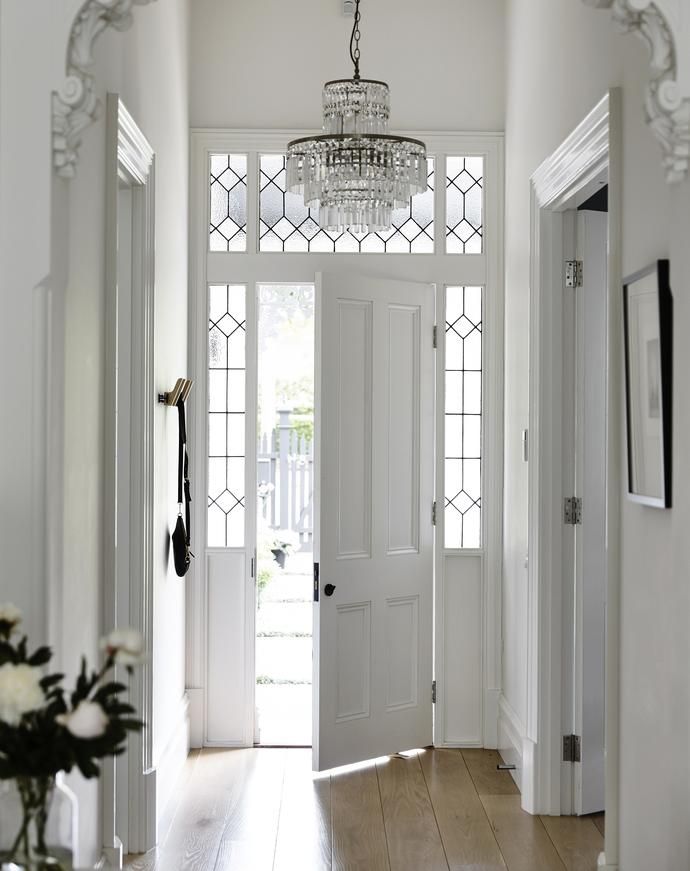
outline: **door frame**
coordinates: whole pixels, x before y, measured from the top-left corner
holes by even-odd
[[[444,559],[450,554],[440,546],[442,525],[437,525],[435,561],[436,569],[434,667],[438,689],[434,720],[434,739],[437,746],[497,747],[498,702],[501,688],[501,606],[503,435],[503,218],[504,184],[503,134],[408,131],[404,134],[424,138],[429,154],[437,157],[436,178],[445,178],[445,155],[482,155],[485,161],[485,251],[481,254],[444,254],[445,184],[436,183],[435,214],[436,252],[432,254],[258,253],[257,183],[259,153],[284,153],[288,141],[318,131],[195,128],[191,131],[189,361],[197,386],[190,397],[191,460],[196,533],[199,551],[187,577],[186,682],[190,702],[191,746],[250,746],[253,740],[253,701],[243,732],[226,741],[207,741],[207,701],[209,650],[208,566],[205,557],[207,486],[206,482],[205,387],[206,373],[207,287],[212,284],[246,284],[248,302],[255,299],[254,288],[257,283],[314,283],[316,273],[356,269],[373,276],[393,276],[437,285],[437,310],[446,285],[480,285],[486,288],[483,393],[486,425],[482,436],[483,466],[483,504],[491,507],[483,512],[483,547],[476,551],[456,551],[452,559],[477,561],[472,583],[478,611],[472,618],[472,656],[468,664],[476,714],[453,731],[446,722],[457,714],[458,705],[444,704],[457,691],[458,649],[453,651],[455,658],[447,667],[444,644],[443,609]],[[210,251],[208,179],[210,154],[248,153],[247,250],[243,253]],[[250,622],[238,653],[248,667],[253,661],[253,614],[249,614],[253,585],[247,560],[241,607]],[[458,648],[457,638],[465,633],[455,626],[445,637]],[[437,397],[442,397],[443,373],[437,372]],[[247,345],[247,366],[256,351]],[[443,330],[439,328],[439,349],[443,348]],[[247,699],[254,689],[246,687]],[[254,511],[248,498],[247,511]],[[253,330],[248,322],[248,340]],[[436,451],[443,447],[437,438]]]
[[[153,632],[154,414],[155,405],[154,372],[155,153],[118,95],[109,92],[106,103],[107,128],[106,141],[105,330],[104,439],[105,460],[104,483],[104,542],[103,631],[109,631],[115,626],[132,626],[144,636],[146,659],[130,678],[129,699],[145,724],[142,732],[128,736],[128,753],[120,761],[107,762],[102,769],[104,854],[113,868],[121,868],[123,847],[126,852],[145,852],[156,844],[156,773],[153,764],[153,677],[152,666]],[[129,545],[124,556],[129,566],[129,585],[124,589],[117,572],[116,518],[117,476],[116,472],[117,422],[118,249],[119,193],[122,186],[130,190],[132,206],[131,291],[131,342],[129,491],[130,495]]]
[[[619,676],[620,521],[622,476],[622,327],[621,280],[622,121],[620,89],[611,89],[566,140],[544,161],[531,178],[530,320],[529,499],[528,510],[529,528],[527,672],[527,725],[522,751],[522,807],[531,813],[558,814],[562,812],[561,782],[562,650],[563,637],[562,606],[565,582],[560,531],[563,511],[562,462],[562,354],[560,344],[564,248],[563,210],[606,169],[609,177],[607,327],[607,360],[606,521],[607,525],[606,632],[606,823],[605,852],[600,859],[600,867],[616,869],[618,860]]]

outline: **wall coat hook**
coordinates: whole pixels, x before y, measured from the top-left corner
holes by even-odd
[[[179,401],[186,402],[194,382],[190,379],[178,378],[173,389],[168,392],[158,394],[158,403],[170,406],[176,406]]]

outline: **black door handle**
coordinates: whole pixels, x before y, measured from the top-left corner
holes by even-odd
[[[324,594],[328,597],[332,596],[336,588],[336,586],[330,583],[327,583],[324,588]]]

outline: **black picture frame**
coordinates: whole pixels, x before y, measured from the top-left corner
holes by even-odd
[[[629,499],[638,503],[656,508],[670,508],[672,504],[672,419],[673,363],[673,301],[670,284],[670,265],[668,259],[660,259],[650,266],[627,277],[623,285],[627,461]]]

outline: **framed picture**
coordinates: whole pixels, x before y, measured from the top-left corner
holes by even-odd
[[[669,260],[659,260],[655,264],[628,277],[624,282],[624,325],[628,475],[628,492],[631,499],[642,504],[664,508],[671,507],[672,485],[672,389],[673,333],[672,298],[669,281]]]

